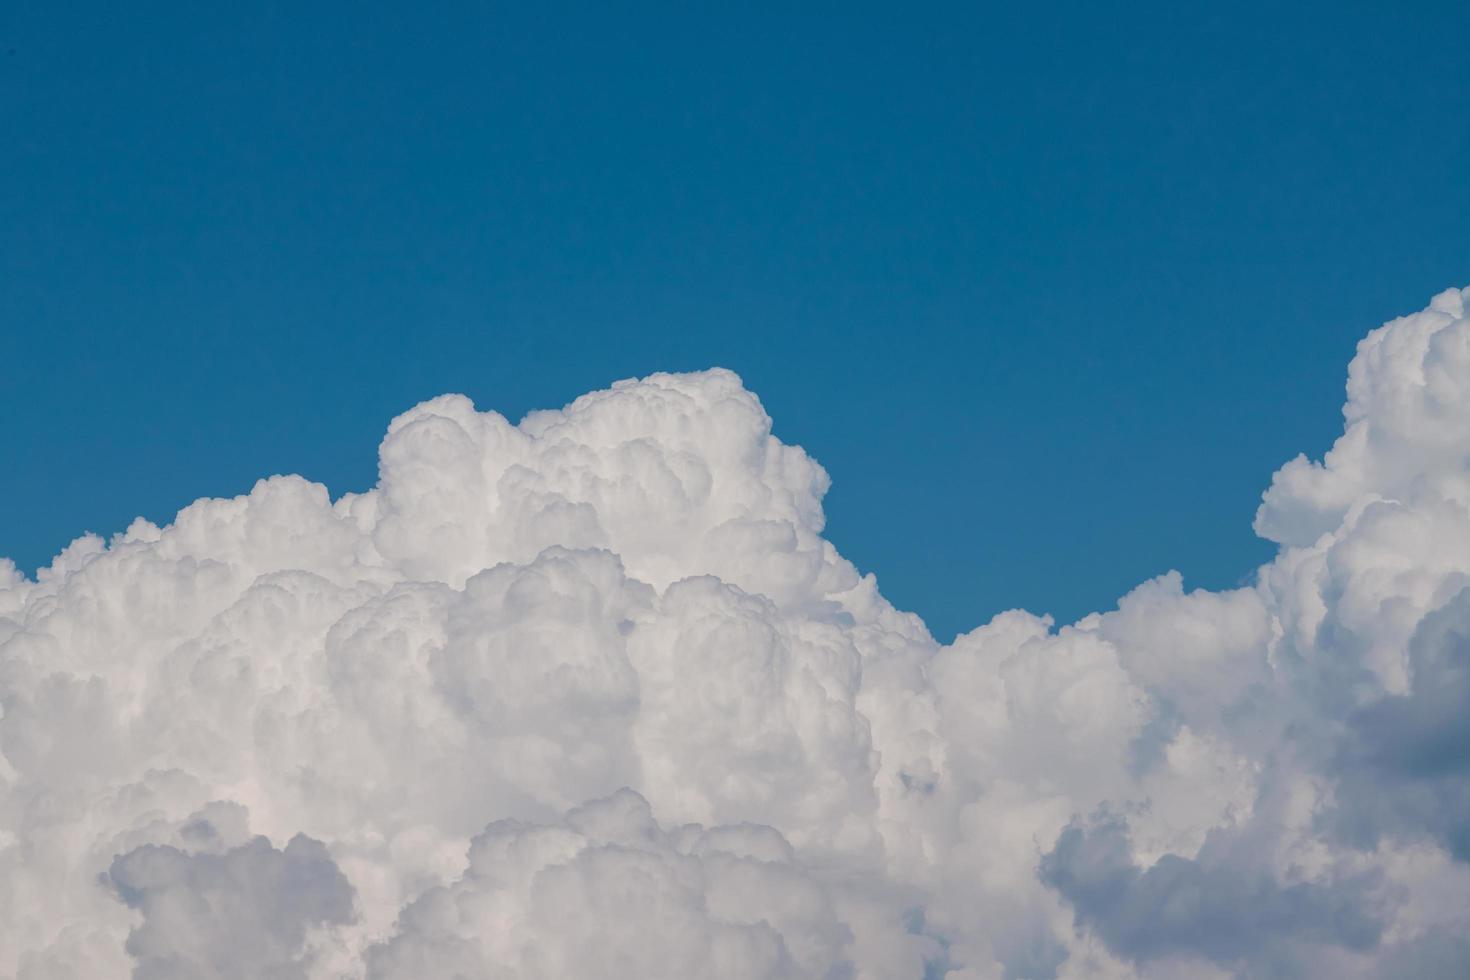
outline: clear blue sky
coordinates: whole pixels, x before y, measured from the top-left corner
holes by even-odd
[[[434,4],[430,14],[399,5],[78,5],[11,4],[0,20],[0,548],[29,571],[82,531],[117,532],[137,513],[161,521],[198,495],[235,495],[266,473],[299,472],[341,493],[375,481],[375,447],[389,418],[423,397],[456,390],[513,417],[629,375],[728,365],[761,395],[783,439],[804,445],[830,470],[829,536],[899,604],[922,613],[942,638],[1013,605],[1070,618],[1104,606],[1141,579],[1177,566],[1189,585],[1232,585],[1269,553],[1248,527],[1271,470],[1301,449],[1320,454],[1339,428],[1344,370],[1359,335],[1470,275],[1470,4],[916,6],[784,5],[748,10]]]

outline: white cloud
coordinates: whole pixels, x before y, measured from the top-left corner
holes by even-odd
[[[643,797],[624,790],[586,805],[549,824],[494,822],[471,842],[464,874],[448,885],[429,890],[406,908],[390,938],[367,953],[368,977],[392,980],[437,976],[509,975],[530,978],[609,976],[655,978],[817,978],[850,975],[864,946],[875,945],[899,972],[921,973],[925,953],[938,953],[937,942],[905,932],[898,909],[873,917],[861,895],[844,894],[851,886],[818,878],[800,864],[791,845],[771,827],[750,825],[659,827]]]
[[[1113,609],[1066,627],[1014,610],[941,647],[914,616],[895,610],[822,536],[826,473],[800,449],[780,444],[756,398],[728,371],[630,380],[514,425],[453,395],[426,402],[394,420],[381,447],[379,487],[338,500],[298,477],[271,478],[238,499],[197,501],[163,529],[140,520],[110,542],[83,536],[32,581],[0,563],[0,978],[477,976],[986,977],[1384,976],[1409,968],[1451,975],[1464,961],[1470,890],[1470,665],[1470,325],[1461,291],[1369,335],[1350,368],[1345,434],[1321,463],[1293,460],[1272,480],[1255,525],[1283,548],[1248,589],[1188,593],[1173,572],[1139,585]]]

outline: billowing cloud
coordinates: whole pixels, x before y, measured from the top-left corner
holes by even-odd
[[[1345,880],[1279,882],[1249,857],[1239,861],[1226,845],[1189,860],[1173,853],[1165,854],[1145,870],[1135,864],[1123,821],[1103,816],[1094,827],[1068,826],[1052,850],[1042,857],[1040,878],[1069,901],[1079,924],[1095,930],[1114,950],[1134,960],[1198,956],[1239,969],[1278,956],[1281,940],[1362,951],[1378,945],[1383,926],[1371,899],[1376,880],[1370,875]]]
[[[1281,548],[1249,587],[1192,592],[1166,569],[1106,610],[1068,625],[1012,610],[941,646],[917,617],[895,609],[822,535],[826,473],[804,451],[777,441],[759,401],[728,371],[629,380],[514,424],[455,395],[426,401],[390,423],[374,490],[338,498],[296,476],[265,479],[242,498],[196,501],[164,528],[140,520],[111,540],[82,536],[32,580],[0,562],[0,977],[610,977],[1023,978],[1464,975],[1470,911],[1470,291],[1453,291],[1368,335],[1350,367],[1345,433],[1319,463],[1300,457],[1275,474],[1255,526]]]
[[[385,980],[458,976],[724,978],[764,977],[817,978],[852,975],[867,946],[876,946],[900,973],[918,975],[939,944],[904,930],[901,910],[882,907],[884,895],[867,896],[853,884],[823,879],[802,866],[789,842],[767,825],[660,828],[645,799],[627,789],[575,809],[554,824],[540,825],[505,820],[491,825],[471,841],[465,872],[452,883],[428,891],[405,908],[390,939],[368,951],[368,976]]]
[[[114,860],[107,876],[123,902],[142,913],[143,923],[129,935],[126,949],[136,960],[135,977],[164,979],[209,976],[236,978],[306,976],[307,936],[312,927],[352,921],[352,889],[321,843],[298,834],[280,851],[262,836],[220,853],[190,853],[172,846],[151,844],[132,849]]]

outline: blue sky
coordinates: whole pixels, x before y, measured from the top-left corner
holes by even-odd
[[[1339,429],[1345,365],[1365,330],[1470,277],[1469,9],[1464,4],[1184,7],[1179,5],[879,8],[850,5],[732,11],[439,5],[431,15],[371,3],[303,12],[286,5],[223,13],[181,5],[132,10],[59,3],[9,10],[0,25],[0,551],[32,570],[81,531],[117,532],[137,513],[161,521],[198,496],[242,493],[262,474],[297,471],[342,493],[374,482],[376,445],[389,418],[422,398],[453,390],[514,417],[634,374],[727,365],[761,395],[782,439],[806,446],[833,474],[828,537],[943,638],[1012,605],[1075,618],[1172,566],[1192,585],[1229,586],[1270,554],[1248,525],[1272,470],[1298,452],[1320,453]]]

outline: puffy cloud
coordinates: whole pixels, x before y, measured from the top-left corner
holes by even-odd
[[[1078,924],[1094,929],[1116,950],[1135,961],[1198,955],[1225,966],[1247,968],[1265,957],[1276,967],[1291,952],[1283,944],[1320,944],[1362,951],[1377,946],[1383,927],[1373,909],[1373,877],[1360,877],[1340,881],[1280,883],[1223,847],[1224,854],[1209,854],[1195,860],[1167,853],[1145,870],[1134,863],[1124,822],[1104,814],[1092,827],[1068,826],[1040,863],[1040,879],[1071,902]]]
[[[1465,419],[1470,411],[1470,344],[1464,326],[1468,293],[1451,289],[1436,296],[1426,310],[1390,322],[1366,335],[1349,369],[1344,434],[1319,464],[1300,455],[1277,472],[1256,517],[1256,529],[1266,538],[1288,545],[1307,546],[1338,527],[1353,509],[1373,499],[1407,500],[1447,496],[1466,502],[1467,477],[1463,464],[1470,445]]]
[[[859,941],[885,947],[903,973],[917,976],[938,944],[905,932],[899,914],[876,922],[855,902],[801,866],[791,845],[774,829],[759,825],[659,827],[645,799],[628,789],[573,810],[554,824],[497,821],[472,840],[464,875],[448,885],[431,890],[406,907],[390,939],[367,952],[368,977],[384,980],[430,976],[514,975],[527,978],[601,976],[661,978],[828,977],[852,975]]]
[[[1444,606],[1426,617],[1408,645],[1411,691],[1402,695],[1390,694],[1366,704],[1354,713],[1337,761],[1338,805],[1334,814],[1342,830],[1363,845],[1375,844],[1382,834],[1410,837],[1428,833],[1461,862],[1470,862],[1470,709],[1470,589],[1465,589]]]
[[[1248,588],[1193,592],[1168,572],[1073,625],[1008,610],[943,647],[822,538],[826,472],[801,449],[780,443],[757,399],[725,370],[630,380],[514,424],[455,395],[424,402],[390,423],[375,489],[338,498],[299,477],[271,477],[237,499],[197,501],[163,528],[141,520],[110,540],[82,536],[32,580],[0,561],[0,977],[307,976],[1002,978],[1463,975],[1470,927],[1470,591],[1470,293],[1454,291],[1368,335],[1349,369],[1345,433],[1321,462],[1291,461],[1267,490],[1255,526],[1282,547]]]
[[[131,932],[125,947],[136,961],[135,978],[206,978],[305,977],[307,932],[315,927],[349,922],[352,917],[352,889],[320,842],[298,834],[280,851],[262,836],[219,853],[189,853],[172,846],[151,844],[132,849],[114,860],[107,876],[123,902],[142,913],[143,923]]]

